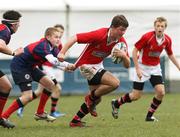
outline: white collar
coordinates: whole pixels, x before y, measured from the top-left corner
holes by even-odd
[[[160,45],[164,42],[165,38],[164,33],[163,36],[159,38],[158,38],[156,34],[156,40],[158,44],[159,45]]]

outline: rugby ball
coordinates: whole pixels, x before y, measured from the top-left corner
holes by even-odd
[[[121,63],[123,59],[122,58],[113,56],[113,53],[115,49],[124,50],[122,51],[127,52],[126,44],[124,42],[120,42],[116,44],[111,51],[112,61],[113,63],[117,64]]]

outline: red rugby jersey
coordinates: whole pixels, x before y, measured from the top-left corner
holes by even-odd
[[[79,43],[83,43],[87,44],[85,48],[81,54],[80,55],[75,64],[76,66],[77,67],[78,67],[84,64],[97,64],[103,61],[106,57],[110,55],[111,53],[112,48],[119,42],[124,42],[126,44],[127,50],[128,48],[127,44],[124,38],[122,37],[118,40],[119,41],[113,42],[109,45],[107,43],[108,34],[109,28],[100,28],[100,29],[93,31],[84,33],[80,33],[76,35],[77,37],[77,42]]]
[[[138,61],[142,63],[143,64],[147,65],[152,66],[158,65],[160,62],[160,55],[162,52],[164,48],[169,56],[173,54],[172,49],[172,43],[171,39],[168,35],[164,34],[164,36],[163,41],[159,45],[156,39],[155,31],[145,33],[135,44],[135,46],[140,52],[140,53]]]

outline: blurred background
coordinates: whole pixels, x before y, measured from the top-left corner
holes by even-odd
[[[65,28],[65,32],[61,43],[65,43],[68,38],[77,33],[91,31],[103,27],[109,27],[113,16],[118,14],[122,14],[126,16],[130,25],[124,37],[125,37],[129,46],[129,53],[131,57],[134,44],[145,32],[153,30],[153,23],[156,17],[163,16],[168,19],[168,26],[165,32],[172,38],[173,44],[173,50],[180,63],[180,1],[174,1],[154,0],[148,1],[138,0],[134,1],[130,0],[59,0],[10,0],[8,1],[0,0],[0,15],[1,19],[4,11],[13,9],[14,10],[18,10],[22,15],[20,27],[17,33],[13,35],[11,41],[8,46],[14,49],[18,48],[20,46],[24,47],[28,44],[39,40],[44,34],[45,29],[56,24],[62,24]],[[58,77],[59,82],[61,82],[63,90],[62,94],[83,94],[87,92],[87,87],[86,80],[82,78],[78,70],[73,73],[65,73],[56,69],[54,70]],[[166,89],[167,92],[179,92],[180,86],[180,74],[177,69],[168,59],[165,52],[163,52],[161,62]],[[115,93],[122,92],[128,92],[132,87],[131,77],[134,72],[133,62],[130,69],[126,70],[121,66],[113,64],[110,57],[104,63],[106,69],[109,70],[121,80],[121,85]],[[15,86],[10,73],[9,67],[10,61],[12,57],[0,53],[0,69],[7,74],[13,84],[14,90],[10,95],[19,95],[19,89]],[[67,57],[67,61],[72,62],[73,64],[85,46],[76,44],[69,50]],[[145,86],[145,92],[153,92],[153,89],[148,82]],[[36,84],[34,84],[34,88],[36,88]]]

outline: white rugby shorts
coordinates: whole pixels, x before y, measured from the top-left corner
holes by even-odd
[[[91,80],[97,72],[103,69],[104,69],[103,63],[102,62],[98,64],[84,64],[81,66],[79,68],[81,75],[85,77],[86,79]]]
[[[159,64],[155,66],[149,66],[139,63],[139,68],[141,69],[142,73],[142,77],[140,80],[139,77],[137,75],[136,70],[133,78],[134,83],[135,82],[144,82],[150,79],[151,75],[158,76],[156,75],[161,76],[162,76],[162,72],[161,69],[160,64]]]

